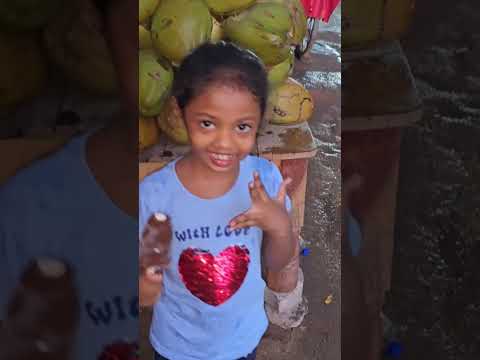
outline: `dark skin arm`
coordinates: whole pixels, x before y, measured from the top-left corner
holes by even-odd
[[[265,244],[265,255],[266,267],[272,271],[276,272],[280,271],[286,267],[291,261],[295,254],[295,246],[293,232],[290,225],[290,230],[288,230],[283,234],[265,234],[264,238]]]
[[[258,173],[254,173],[254,181],[249,184],[249,190],[252,201],[252,205],[250,209],[234,218],[230,223],[230,228],[233,230],[248,227],[256,226],[262,229],[264,233],[264,257],[267,268],[273,271],[279,271],[289,264],[291,260],[295,255],[295,241],[291,219],[285,206],[286,194],[286,189],[292,179],[288,178],[282,182],[278,193],[275,198],[270,198],[265,189],[259,177]]]

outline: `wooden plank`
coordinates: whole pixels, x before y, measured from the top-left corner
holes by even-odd
[[[342,131],[355,131],[379,129],[410,126],[422,119],[423,109],[420,107],[410,112],[395,114],[390,114],[374,116],[366,116],[346,117],[342,119]]]
[[[280,154],[269,152],[262,153],[259,155],[271,161],[275,161],[284,160],[312,158],[317,154],[318,150],[314,150],[314,151],[298,153],[288,153]]]
[[[281,160],[279,159],[274,159],[270,160],[271,161],[276,165],[279,170],[281,169]],[[270,159],[266,159],[268,160]]]
[[[306,193],[308,171],[308,166],[304,175],[299,185],[292,195],[292,203],[295,210],[295,218],[297,223],[296,227],[299,234],[304,224],[305,211]]]
[[[399,158],[397,158],[391,172],[387,178],[387,182],[379,199],[379,211],[383,211],[385,222],[384,228],[386,239],[382,244],[380,251],[380,256],[382,260],[380,263],[381,268],[382,280],[384,291],[390,290],[394,247],[394,241],[395,219],[397,200],[399,165]]]
[[[362,224],[363,240],[362,249],[359,260],[363,264],[362,269],[362,276],[367,286],[365,294],[367,302],[370,306],[379,306],[379,311],[384,302],[385,292],[390,289],[394,243],[394,232],[398,178],[399,160],[396,158],[392,167],[386,177],[386,179],[381,188],[379,188],[374,201],[365,214],[362,215]]]
[[[346,48],[342,49],[342,61],[347,62],[364,59],[370,57],[379,57],[383,56],[387,54],[397,54],[402,52],[401,44],[397,41],[392,41],[385,40],[374,43],[370,43],[368,46],[355,48]]]
[[[407,126],[421,119],[422,111],[422,105],[408,61],[399,42],[395,40],[376,45],[371,48],[344,52],[342,58],[342,131],[360,130]]]

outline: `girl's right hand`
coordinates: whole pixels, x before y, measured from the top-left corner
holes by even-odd
[[[141,272],[139,279],[139,303],[140,307],[149,307],[154,305],[158,300],[161,295],[163,286],[163,271],[156,267],[152,266]]]

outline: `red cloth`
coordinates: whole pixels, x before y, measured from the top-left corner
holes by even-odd
[[[336,8],[340,2],[340,0],[301,0],[305,9],[306,16],[311,18],[320,19],[325,22],[329,21],[331,15]]]

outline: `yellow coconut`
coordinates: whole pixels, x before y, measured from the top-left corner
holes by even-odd
[[[162,132],[166,134],[170,139],[176,143],[181,145],[185,145],[189,144],[189,139],[188,134],[181,111],[174,97],[170,97],[167,101],[161,113],[157,118],[157,123]]]
[[[155,118],[139,117],[139,150],[141,151],[148,147],[153,145],[157,143],[159,139],[159,130]]]
[[[309,120],[312,115],[314,108],[314,104],[313,99],[309,91],[299,82],[292,78],[288,78],[286,82],[273,90],[269,96],[266,116],[268,121],[273,124],[282,125],[288,125],[300,123]]]

